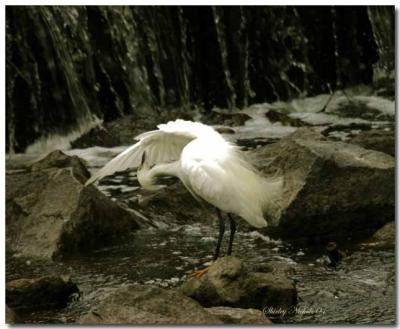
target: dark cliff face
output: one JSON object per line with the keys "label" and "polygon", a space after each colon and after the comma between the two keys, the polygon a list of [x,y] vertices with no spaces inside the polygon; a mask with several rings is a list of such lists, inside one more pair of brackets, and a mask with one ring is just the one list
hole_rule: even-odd
{"label": "dark cliff face", "polygon": [[56,132],[66,133],[94,115],[109,121],[121,116],[145,111],[149,108],[187,108],[191,106],[240,108],[253,103],[288,99],[305,95],[311,95],[361,83],[370,83],[373,78],[373,64],[384,57],[386,67],[395,60],[389,43],[394,41],[383,32],[394,33],[394,7],[384,7],[380,10],[363,7],[175,7],[41,7],[8,7],[6,13],[7,150],[21,152],[37,138]]}

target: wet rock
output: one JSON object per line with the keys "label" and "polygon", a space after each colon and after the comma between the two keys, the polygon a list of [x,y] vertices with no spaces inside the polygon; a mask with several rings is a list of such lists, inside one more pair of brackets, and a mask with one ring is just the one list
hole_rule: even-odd
{"label": "wet rock", "polygon": [[214,128],[218,133],[223,134],[235,134],[235,132],[232,128],[221,126],[217,126],[219,127],[214,127]]}
{"label": "wet rock", "polygon": [[30,166],[30,170],[34,172],[43,170],[47,169],[62,168],[73,168],[74,175],[82,184],[90,177],[90,173],[86,167],[85,161],[80,158],[76,156],[69,156],[65,154],[59,150],[55,150],[42,159],[34,163]]}
{"label": "wet rock", "polygon": [[161,324],[166,325],[189,324],[221,324],[222,322],[215,316],[206,311],[195,301],[185,296],[178,291],[164,289],[156,286],[148,285],[133,285],[126,287],[120,288],[104,299],[102,303],[94,308],[79,320],[79,324],[133,324],[137,325],[148,324]]}
{"label": "wet rock", "polygon": [[94,128],[71,143],[71,148],[86,148],[94,146],[113,147],[121,145],[121,140],[120,142],[119,136],[113,135],[107,127],[99,126]]}
{"label": "wet rock", "polygon": [[5,322],[8,324],[13,324],[18,322],[18,320],[15,311],[6,305],[6,310],[5,319],[6,317]]}
{"label": "wet rock", "polygon": [[316,237],[365,234],[394,218],[394,158],[386,154],[362,148],[352,144],[325,140],[317,131],[305,128],[299,128],[295,133],[273,144],[258,148],[251,152],[255,165],[267,176],[279,175],[284,177],[283,191],[276,204],[277,210],[272,214],[265,214],[269,219],[269,225],[275,227],[274,231],[286,237]]}
{"label": "wet rock", "polygon": [[211,125],[223,125],[235,127],[236,126],[242,126],[247,121],[252,118],[247,114],[245,113],[233,113],[223,112],[222,110],[218,109],[213,109],[213,110],[204,114],[203,113],[202,122]]}
{"label": "wet rock", "polygon": [[394,221],[386,224],[375,232],[366,242],[361,244],[362,247],[368,247],[375,248],[373,247],[382,248],[392,247],[395,245],[396,235],[396,230],[395,223]]}
{"label": "wet rock", "polygon": [[250,309],[252,308],[247,309],[226,307],[211,307],[206,309],[209,313],[217,317],[225,324],[251,325],[259,325],[272,324],[272,322],[264,315],[262,311],[255,309]]}
{"label": "wet rock", "polygon": [[[6,223],[7,249],[21,255],[50,258],[58,256],[64,256],[117,242],[123,241],[129,237],[130,232],[139,227],[134,214],[126,210],[108,198],[93,186],[86,187],[82,184],[85,180],[83,176],[84,171],[79,161],[72,157],[73,167],[60,168],[56,167],[49,168],[51,161],[42,161],[32,166],[33,170],[29,172],[22,172],[6,176]],[[69,163],[68,157],[60,163]],[[60,165],[57,157],[55,162],[55,166]],[[53,158],[49,155],[48,160]]]}
{"label": "wet rock", "polygon": [[195,223],[200,221],[212,224],[216,216],[215,209],[209,205],[203,205],[196,200],[180,182],[177,182],[155,193],[142,197],[137,205],[146,210],[146,215],[154,222],[163,222],[167,225],[173,223],[182,224]]}
{"label": "wet rock", "polygon": [[283,125],[286,126],[299,127],[308,126],[309,124],[297,118],[293,118],[291,117],[287,114],[273,110],[269,110],[269,111],[265,113],[265,115],[269,120],[272,123],[279,122]]}
{"label": "wet rock", "polygon": [[244,267],[242,261],[234,257],[228,256],[219,259],[210,266],[208,273],[203,276],[199,279],[195,277],[191,278],[182,285],[181,289],[184,294],[196,300],[205,307],[222,306],[262,309],[267,306],[272,306],[289,307],[295,305],[297,301],[297,295],[296,290],[292,282],[282,276],[277,276],[271,273],[253,272],[248,272]]}
{"label": "wet rock", "polygon": [[68,276],[46,276],[41,278],[31,279],[19,279],[11,281],[6,284],[6,301],[7,305],[17,310],[34,310],[65,307],[70,296],[75,293],[79,292],[79,290],[75,283],[72,282]]}
{"label": "wet rock", "polygon": [[395,156],[395,140],[394,131],[387,131],[374,129],[372,130],[364,131],[352,138],[349,142],[350,143],[360,146],[367,149],[370,149],[386,153]]}
{"label": "wet rock", "polygon": [[395,242],[396,232],[395,222],[394,221],[386,224],[381,228],[377,231],[376,231],[372,237],[373,240],[378,241],[385,241],[393,243]]}
{"label": "wet rock", "polygon": [[259,263],[255,265],[252,269],[252,271],[257,272],[271,273],[277,276],[288,277],[293,276],[296,272],[295,265],[289,264],[287,262],[277,261],[270,261],[267,263]]}

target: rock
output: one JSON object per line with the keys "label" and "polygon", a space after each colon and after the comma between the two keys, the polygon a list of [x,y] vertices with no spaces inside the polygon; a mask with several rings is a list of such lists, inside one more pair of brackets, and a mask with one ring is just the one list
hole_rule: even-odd
{"label": "rock", "polygon": [[6,305],[6,307],[5,322],[8,324],[14,324],[18,322],[18,320],[16,314],[13,309],[12,309]]}
{"label": "rock", "polygon": [[86,167],[85,161],[76,156],[69,156],[65,154],[59,150],[57,150],[50,153],[42,159],[34,163],[30,166],[30,170],[34,172],[43,170],[47,169],[58,168],[73,168],[74,174],[77,179],[82,183],[83,183],[90,177],[90,173]]}
{"label": "rock", "polygon": [[[48,169],[50,161],[43,161],[32,166],[33,169],[29,172],[18,173],[6,176],[6,225],[7,249],[22,255],[49,258],[69,255],[109,244],[126,240],[131,232],[139,227],[136,216],[108,198],[93,186],[84,187],[83,169],[78,161],[73,157],[71,162],[75,166],[62,168],[52,167]],[[63,164],[70,162],[64,159]]]}
{"label": "rock", "polygon": [[360,146],[367,149],[370,149],[386,153],[395,156],[395,140],[394,131],[387,131],[375,129],[371,129],[373,130],[363,131],[359,134],[351,139],[349,142],[350,143]]}
{"label": "rock", "polygon": [[108,128],[100,126],[93,128],[88,132],[81,136],[70,144],[72,148],[86,148],[94,146],[113,147],[121,145],[121,142],[118,136],[113,135]]}
{"label": "rock", "polygon": [[262,311],[255,309],[246,309],[226,307],[211,307],[206,309],[209,313],[219,318],[223,323],[228,324],[251,325],[259,325],[272,324],[272,322],[264,315]]}
{"label": "rock", "polygon": [[194,277],[191,278],[182,285],[181,289],[184,294],[196,300],[202,305],[206,307],[221,306],[262,309],[267,306],[291,307],[297,303],[297,295],[296,290],[292,282],[282,276],[277,276],[271,273],[252,272],[248,272],[244,269],[242,261],[237,258],[230,256],[217,259],[210,267],[208,273],[203,276],[199,279]]}
{"label": "rock", "polygon": [[168,225],[172,223],[185,224],[192,223],[196,223],[200,220],[207,223],[212,224],[216,216],[215,209],[209,205],[203,206],[188,191],[180,181],[161,190],[156,193],[152,193],[149,197],[145,197],[141,199],[138,205],[146,209],[146,215],[154,222],[164,222]]}
{"label": "rock", "polygon": [[252,118],[247,114],[245,113],[232,113],[224,112],[219,109],[213,109],[213,110],[204,114],[203,113],[202,122],[211,125],[222,125],[235,127],[233,126],[242,126],[247,121]]}
{"label": "rock", "polygon": [[361,244],[362,247],[383,248],[391,248],[395,245],[396,237],[396,230],[395,223],[394,221],[386,224],[375,232],[366,242]]}
{"label": "rock", "polygon": [[11,281],[6,284],[6,301],[7,305],[17,310],[35,310],[65,307],[70,296],[75,293],[79,292],[78,286],[71,281],[69,277],[57,276],[47,276],[35,279],[19,279]]}
{"label": "rock", "polygon": [[165,289],[151,285],[130,285],[116,290],[102,302],[79,320],[79,324],[133,324],[137,325],[152,324],[172,325],[189,324],[223,324],[218,318],[205,310],[195,301],[185,296],[178,291]]}
{"label": "rock", "polygon": [[295,133],[282,139],[278,142],[258,148],[250,153],[257,168],[267,176],[284,176],[284,185],[282,194],[277,197],[276,207],[273,216],[266,214],[269,219],[270,231],[274,231],[285,237],[309,237],[316,238],[355,234],[364,234],[380,226],[394,218],[395,185],[394,174],[395,162],[393,157],[383,153],[365,149],[355,145],[341,142],[329,141],[314,130],[300,127]]}
{"label": "rock", "polygon": [[394,221],[386,224],[377,231],[376,231],[372,237],[373,240],[378,241],[385,241],[393,243],[395,243],[396,231],[395,223]]}
{"label": "rock", "polygon": [[291,117],[287,114],[273,110],[269,110],[269,111],[265,113],[265,115],[269,120],[272,123],[279,122],[283,125],[286,126],[299,127],[308,126],[309,124],[297,118],[293,118]]}

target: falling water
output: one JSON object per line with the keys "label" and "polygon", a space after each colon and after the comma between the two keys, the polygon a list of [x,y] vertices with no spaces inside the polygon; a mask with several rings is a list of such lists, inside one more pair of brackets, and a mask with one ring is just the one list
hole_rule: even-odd
{"label": "falling water", "polygon": [[[350,84],[370,82],[374,60],[373,43],[357,45],[358,39],[353,38],[351,50],[341,51],[347,35],[365,35],[366,41],[375,37],[385,67],[394,67],[390,33],[385,33],[391,25],[383,20],[394,11],[389,7],[382,11],[367,7],[353,8],[349,15],[335,8],[293,7],[132,7],[120,6],[98,7],[94,6],[40,7],[8,6],[6,10],[7,130],[7,149],[9,153],[24,152],[34,141],[56,135],[69,134],[89,126],[95,116],[106,123],[126,115],[148,114],[157,108],[163,111],[179,108],[202,107],[207,111],[215,107],[242,108],[253,104],[327,92],[326,85],[335,85],[337,79],[350,75]],[[373,32],[352,22],[352,17],[360,22],[371,21]],[[340,64],[360,60],[362,54],[364,61],[358,66],[340,68]]]}
{"label": "falling water", "polygon": [[213,6],[213,15],[216,28],[218,43],[220,51],[225,80],[229,92],[228,97],[228,108],[232,109],[236,107],[236,100],[237,96],[231,79],[231,75],[230,70],[228,64],[228,59],[227,46],[225,41],[226,37],[224,31],[224,27],[220,16],[218,12],[218,8]]}

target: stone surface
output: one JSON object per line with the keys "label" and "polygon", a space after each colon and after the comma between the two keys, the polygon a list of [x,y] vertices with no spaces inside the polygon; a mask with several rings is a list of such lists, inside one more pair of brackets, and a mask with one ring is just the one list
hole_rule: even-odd
{"label": "stone surface", "polygon": [[272,324],[271,320],[270,320],[264,315],[262,311],[255,309],[250,309],[252,308],[247,309],[227,307],[211,307],[206,309],[209,313],[219,318],[224,324],[247,325],[259,325]]}
{"label": "stone surface", "polygon": [[295,287],[292,282],[283,276],[277,276],[271,273],[253,272],[248,272],[244,267],[242,261],[237,258],[230,256],[217,259],[210,267],[208,273],[200,278],[191,278],[182,285],[181,289],[184,294],[195,299],[201,304],[206,307],[219,306],[226,306],[244,308],[253,308],[262,310],[265,306],[289,307],[295,305],[297,301],[297,295]]}
{"label": "stone surface", "polygon": [[395,164],[394,158],[386,154],[362,148],[352,144],[325,140],[320,134],[313,130],[305,128],[300,128],[294,133],[276,143],[261,147],[249,153],[257,168],[267,176],[279,175],[284,177],[284,186],[282,194],[277,203],[280,211],[275,212],[276,216],[269,218],[269,224],[283,236],[298,237],[333,235],[357,234],[373,230],[394,218],[395,186],[394,174]]}
{"label": "stone surface", "polygon": [[83,160],[76,156],[69,156],[65,154],[59,150],[57,150],[50,153],[42,159],[34,163],[30,166],[30,170],[33,172],[54,168],[73,168],[74,175],[82,184],[90,177],[90,173],[86,167],[84,160]]}
{"label": "stone surface", "polygon": [[364,131],[359,134],[351,139],[349,143],[355,144],[364,148],[378,151],[386,153],[395,156],[395,140],[394,131],[387,131],[372,129],[373,130]]}
{"label": "stone surface", "polygon": [[[50,258],[57,256],[64,256],[121,241],[129,237],[129,233],[139,227],[134,214],[126,210],[108,198],[93,186],[85,187],[82,183],[86,180],[82,175],[83,170],[78,161],[77,170],[75,166],[62,168],[54,167],[49,168],[51,161],[42,161],[32,166],[33,170],[6,175],[6,225],[7,249],[22,255]],[[72,161],[75,165],[77,160],[73,156]],[[62,162],[68,163],[67,159]]]}
{"label": "stone surface", "polygon": [[18,320],[16,314],[13,309],[12,309],[6,305],[6,307],[5,320],[6,324],[13,324],[18,322]]}
{"label": "stone surface", "polygon": [[11,281],[6,284],[6,301],[7,305],[17,310],[34,310],[65,307],[71,294],[79,292],[77,286],[66,276],[48,276],[34,279],[19,279]]}
{"label": "stone surface", "polygon": [[196,301],[185,296],[178,291],[164,289],[156,286],[148,285],[133,285],[126,287],[120,288],[104,299],[104,301],[93,309],[79,320],[79,324],[133,324],[137,325],[152,324],[158,325],[201,324],[222,324],[222,321],[202,308]]}
{"label": "stone surface", "polygon": [[361,244],[362,247],[373,248],[392,248],[395,246],[396,240],[396,226],[394,221],[386,224],[382,227],[377,230],[366,242],[362,243]]}
{"label": "stone surface", "polygon": [[247,114],[245,113],[229,113],[218,109],[214,109],[211,111],[203,114],[201,121],[206,124],[212,125],[216,124],[220,125],[233,126],[231,127],[238,126],[242,126],[247,121],[252,118]]}

